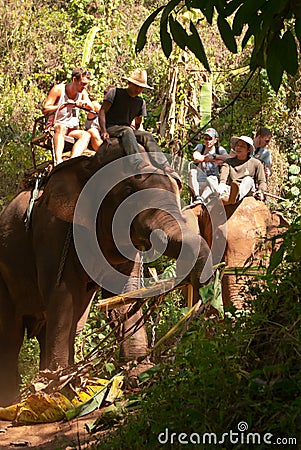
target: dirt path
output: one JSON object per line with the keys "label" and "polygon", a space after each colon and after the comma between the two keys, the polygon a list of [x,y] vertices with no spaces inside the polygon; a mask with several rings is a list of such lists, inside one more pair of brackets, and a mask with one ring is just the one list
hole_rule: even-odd
{"label": "dirt path", "polygon": [[60,450],[80,448],[83,449],[88,448],[88,442],[92,443],[96,439],[95,435],[89,435],[85,428],[85,424],[92,422],[100,415],[100,409],[81,418],[77,418],[67,422],[63,421],[51,423],[19,426],[12,426],[11,422],[7,421],[0,421],[0,449],[9,448],[31,448],[47,450]]}

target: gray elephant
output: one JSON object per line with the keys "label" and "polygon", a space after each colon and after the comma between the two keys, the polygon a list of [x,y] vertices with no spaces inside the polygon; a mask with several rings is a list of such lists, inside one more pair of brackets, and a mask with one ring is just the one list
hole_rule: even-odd
{"label": "gray elephant", "polygon": [[[138,288],[141,272],[140,252],[148,253],[155,249],[171,258],[176,258],[179,280],[190,276],[191,283],[197,288],[208,280],[212,273],[211,253],[205,240],[195,233],[191,233],[181,213],[177,181],[156,168],[135,173],[125,159],[123,150],[116,139],[110,146],[105,145],[92,157],[81,156],[60,164],[51,172],[33,209],[29,229],[26,230],[24,222],[31,191],[22,191],[11,201],[0,218],[0,405],[10,405],[18,396],[18,377],[17,368],[19,352],[26,329],[29,336],[37,336],[40,346],[40,368],[56,369],[73,363],[74,353],[74,342],[77,324],[97,290],[102,286],[104,297]],[[127,360],[145,355],[148,344],[145,330],[142,326],[130,339],[122,344],[121,356]],[[120,329],[120,339],[126,337],[132,324],[142,316],[140,310]]]}

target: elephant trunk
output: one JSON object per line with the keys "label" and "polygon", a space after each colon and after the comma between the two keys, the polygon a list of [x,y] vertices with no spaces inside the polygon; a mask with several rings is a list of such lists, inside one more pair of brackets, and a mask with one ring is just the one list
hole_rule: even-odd
{"label": "elephant trunk", "polygon": [[234,275],[224,275],[222,279],[222,290],[223,302],[225,306],[233,305],[236,309],[241,310],[245,308],[244,295],[244,291],[246,284],[247,278],[240,276],[239,278]]}
{"label": "elephant trunk", "polygon": [[176,259],[177,264],[177,277],[182,280],[189,277],[191,283],[197,288],[209,281],[212,276],[213,271],[212,266],[212,259],[210,250],[205,240],[200,236],[185,230],[179,239],[178,233],[168,235],[161,229],[153,231],[151,238],[152,247],[159,252]]}

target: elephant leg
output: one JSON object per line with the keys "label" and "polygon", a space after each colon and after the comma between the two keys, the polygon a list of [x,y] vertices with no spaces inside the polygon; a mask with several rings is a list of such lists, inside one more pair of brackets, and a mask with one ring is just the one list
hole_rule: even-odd
{"label": "elephant leg", "polygon": [[14,308],[6,288],[0,277],[0,406],[7,406],[17,401],[18,400],[19,388],[18,357],[24,336],[24,328],[22,316],[17,317]]}
{"label": "elephant leg", "polygon": [[[148,341],[144,323],[141,319],[142,317],[142,311],[140,308],[136,313],[129,317],[122,323],[118,334],[118,338],[121,344],[119,357],[121,362],[135,360],[146,355],[148,348]],[[131,291],[140,288],[140,279],[141,267],[138,254],[135,262],[127,262],[114,267],[115,269],[130,277],[123,290],[123,293]],[[128,313],[130,315],[131,306],[125,306],[115,310],[110,313],[110,317],[115,323],[119,323],[121,317],[127,317]],[[103,298],[107,298],[113,295],[112,293],[103,289]]]}
{"label": "elephant leg", "polygon": [[[66,267],[66,277],[61,282],[60,286],[53,289],[48,299],[47,318],[45,345],[45,366],[51,370],[55,370],[59,367],[66,367],[74,363],[74,345],[77,328],[78,323],[82,317],[86,320],[91,302],[94,295],[95,291],[87,291],[87,284],[81,279],[79,283],[75,283],[71,267],[68,271]],[[40,341],[43,342],[43,335],[40,335]]]}
{"label": "elephant leg", "polygon": [[48,299],[46,332],[45,345],[45,366],[51,370],[55,370],[61,367],[66,367],[74,362],[73,361],[74,350],[69,343],[71,339],[73,348],[74,343],[76,323],[73,327],[74,312],[72,295],[67,289],[63,281],[60,286],[51,292]]}

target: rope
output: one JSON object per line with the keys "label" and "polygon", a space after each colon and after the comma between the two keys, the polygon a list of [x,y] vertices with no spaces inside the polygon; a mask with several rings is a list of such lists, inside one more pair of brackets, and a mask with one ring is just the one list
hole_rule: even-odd
{"label": "rope", "polygon": [[59,268],[55,287],[57,288],[60,285],[65,264],[67,257],[68,252],[70,245],[72,234],[72,223],[70,223],[68,227],[63,249],[61,256]]}
{"label": "rope", "polygon": [[24,221],[26,230],[28,232],[31,222],[32,213],[35,200],[37,199],[40,191],[40,189],[44,181],[44,173],[42,172],[40,173],[39,173],[35,182],[35,186],[33,190],[32,191],[31,196],[26,212],[26,217]]}
{"label": "rope", "polygon": [[[154,346],[156,338],[156,325],[154,321],[153,317],[150,312],[149,316],[149,320],[151,329],[151,348]],[[144,275],[143,256],[144,255],[140,254],[140,282],[141,288],[144,288],[145,286],[144,279]],[[148,300],[145,305],[146,305],[147,308],[149,308]]]}

